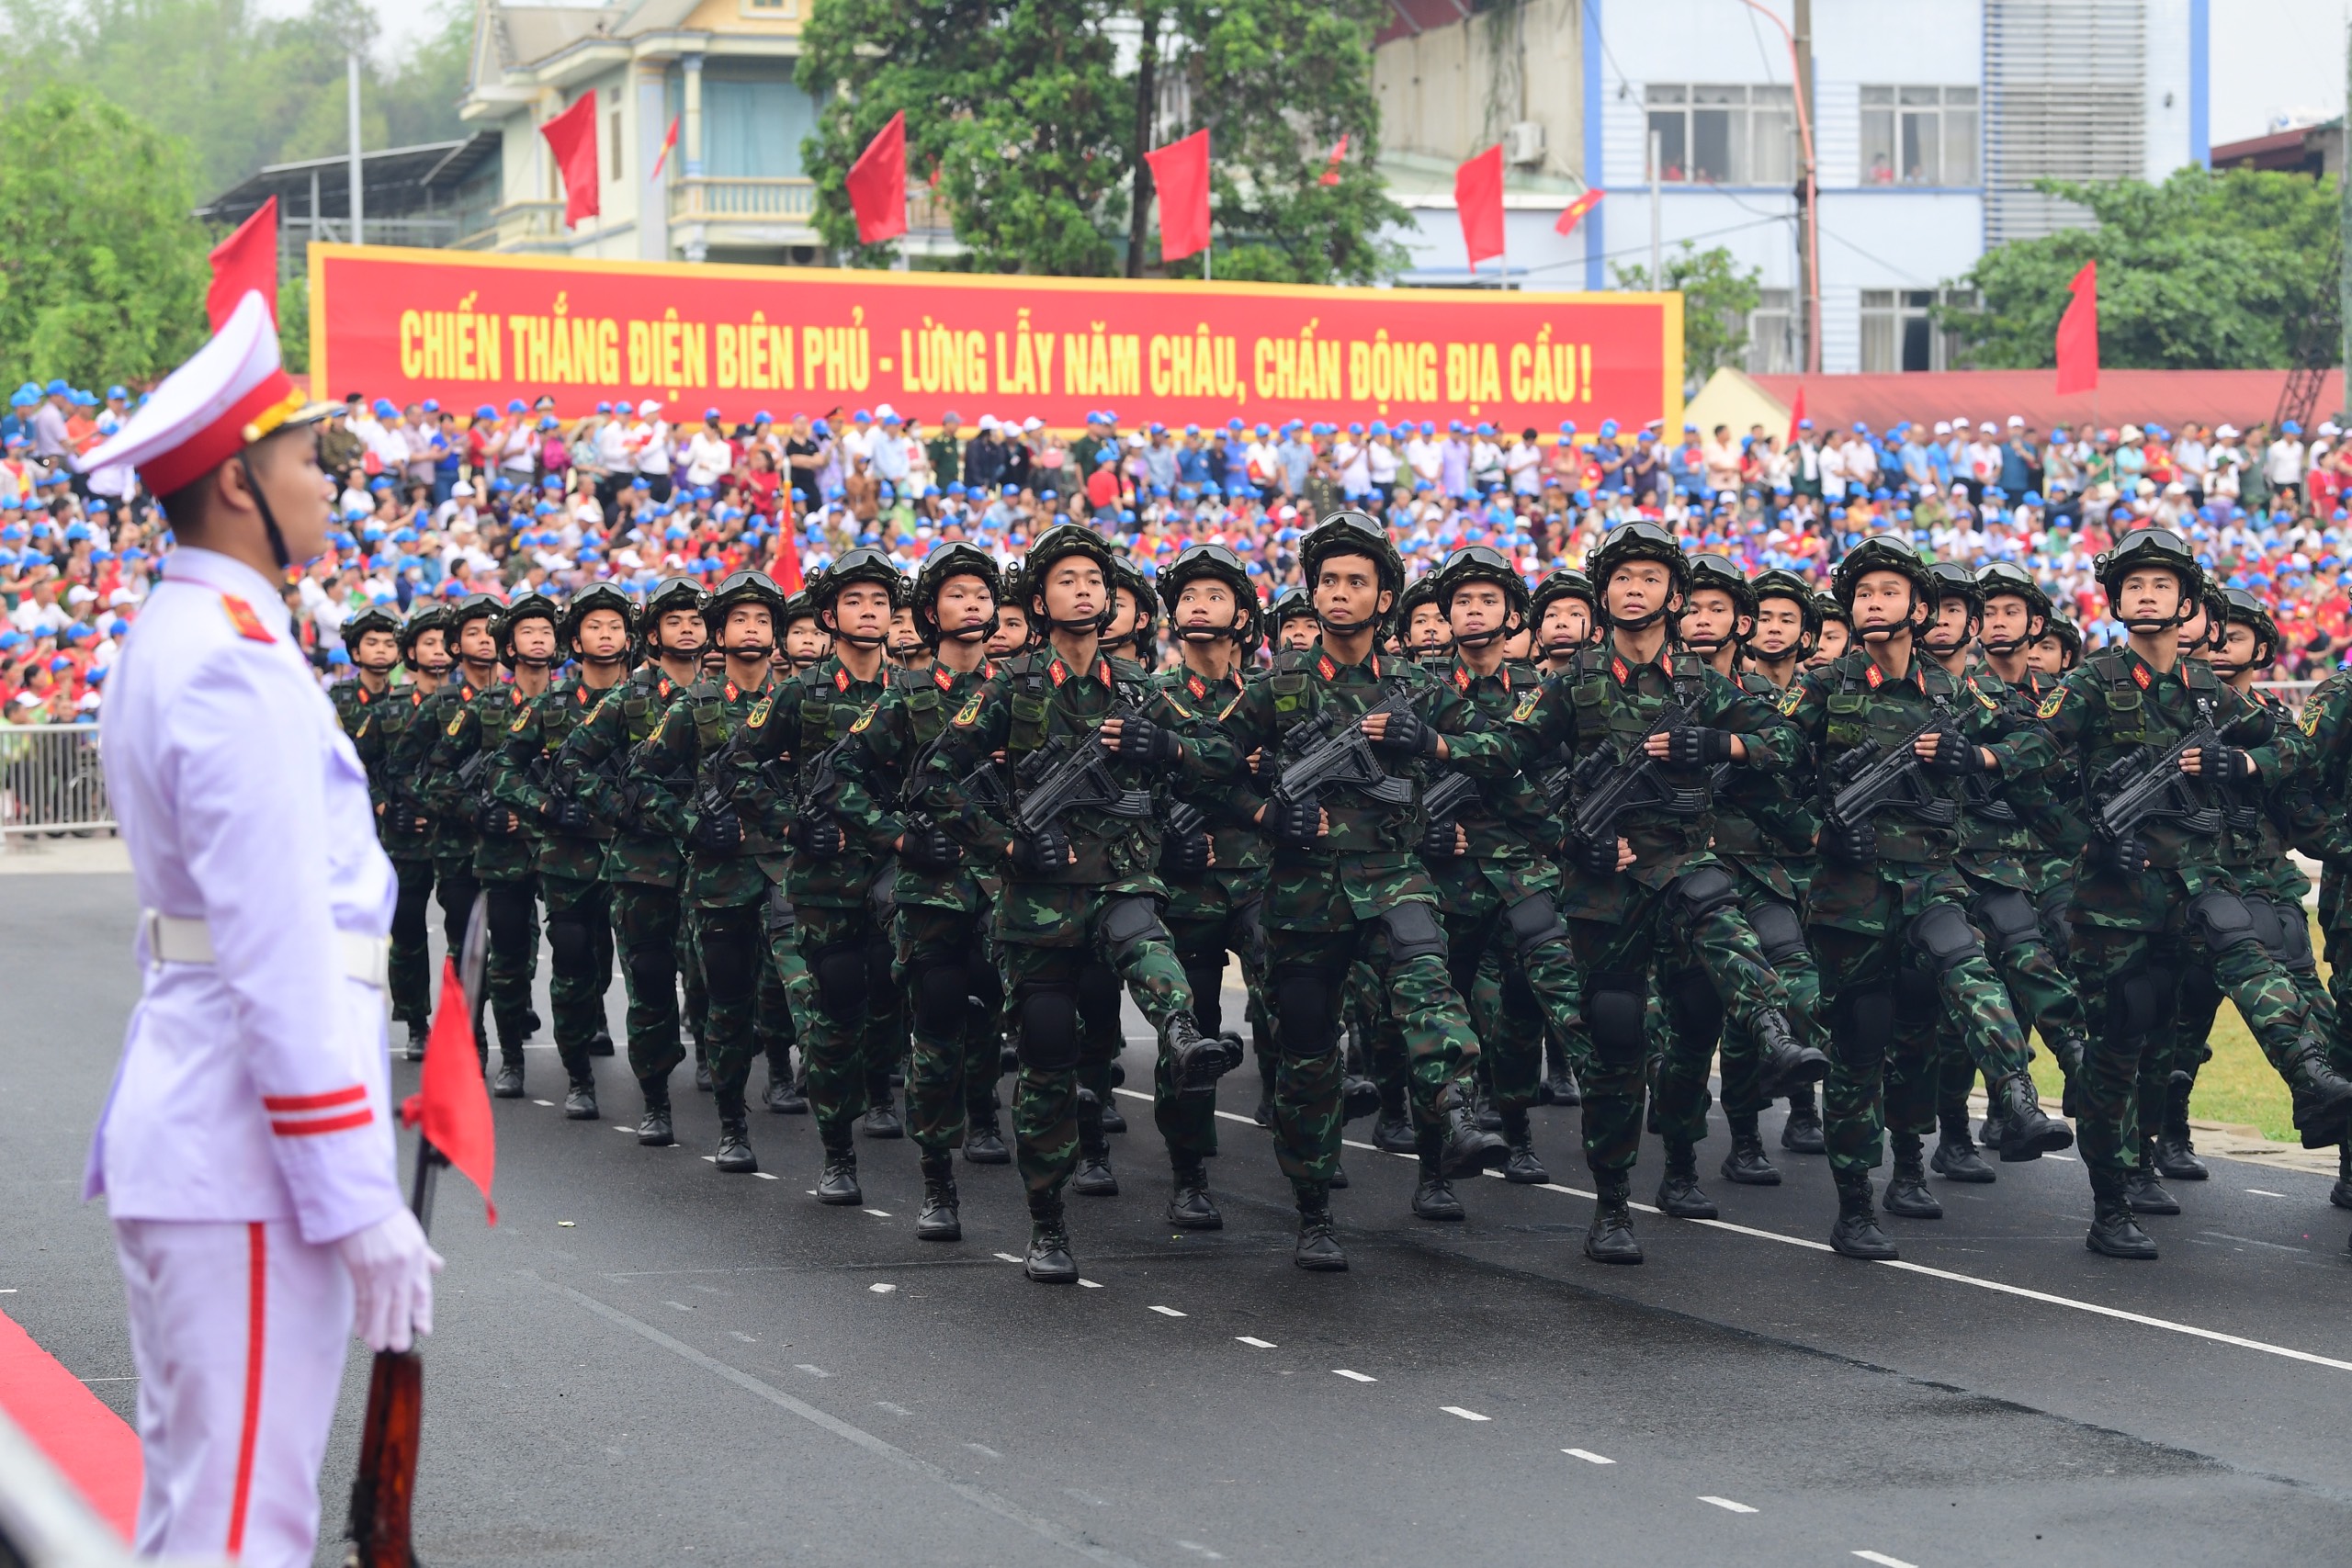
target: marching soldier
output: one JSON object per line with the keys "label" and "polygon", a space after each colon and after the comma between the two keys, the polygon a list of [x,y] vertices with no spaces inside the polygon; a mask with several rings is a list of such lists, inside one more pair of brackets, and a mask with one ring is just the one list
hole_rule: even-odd
{"label": "marching soldier", "polygon": [[445,950],[462,952],[468,920],[481,886],[473,867],[481,836],[474,807],[440,793],[435,758],[448,727],[497,683],[498,646],[494,628],[503,605],[489,593],[467,594],[445,611],[444,643],[452,662],[447,676],[419,709],[410,731],[415,738],[413,761],[394,764],[393,775],[408,779],[414,797],[434,818],[434,886],[442,914]]}
{"label": "marching soldier", "polygon": [[371,774],[378,782],[378,830],[400,880],[390,948],[389,984],[394,1021],[408,1023],[407,1060],[422,1061],[432,1011],[427,911],[435,876],[436,821],[416,789],[424,758],[436,734],[426,718],[426,705],[447,675],[451,661],[444,645],[447,612],[430,604],[414,611],[401,627],[399,647],[410,678],[390,703],[374,709],[368,731],[380,757]]}
{"label": "marching soldier", "polygon": [[355,678],[329,690],[338,719],[367,771],[379,840],[394,864],[400,888],[393,926],[390,989],[394,1021],[408,1024],[407,1058],[421,1061],[430,1017],[430,994],[423,951],[403,952],[403,919],[413,906],[413,936],[423,937],[424,902],[430,891],[429,822],[395,796],[397,782],[389,767],[394,741],[415,709],[413,693],[393,688],[390,676],[406,651],[406,632],[401,621],[383,607],[373,605],[348,619],[341,630],[356,671]]}

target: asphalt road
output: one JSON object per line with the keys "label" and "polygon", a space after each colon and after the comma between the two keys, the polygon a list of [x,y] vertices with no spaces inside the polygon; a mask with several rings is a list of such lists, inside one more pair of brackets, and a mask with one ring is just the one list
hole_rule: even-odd
{"label": "asphalt road", "polygon": [[[448,1258],[429,1356],[418,1536],[427,1563],[1352,1563],[1419,1561],[1790,1564],[2341,1562],[2351,1534],[2352,1256],[2322,1179],[2221,1160],[2179,1218],[2148,1222],[2166,1251],[2156,1265],[2112,1263],[2083,1249],[2088,1190],[2073,1161],[2003,1167],[1993,1188],[1939,1188],[1943,1222],[1890,1222],[1904,1264],[1856,1265],[1822,1248],[1835,1204],[1823,1162],[1781,1156],[1788,1183],[1769,1190],[1707,1183],[1725,1213],[1713,1225],[1640,1217],[1646,1266],[1606,1270],[1577,1251],[1589,1210],[1571,1111],[1535,1113],[1557,1190],[1468,1183],[1466,1225],[1412,1220],[1409,1161],[1354,1147],[1337,1209],[1352,1271],[1312,1277],[1292,1269],[1288,1193],[1232,1079],[1225,1155],[1212,1169],[1227,1228],[1182,1237],[1160,1223],[1165,1172],[1143,1100],[1122,1100],[1136,1131],[1114,1141],[1122,1195],[1070,1201],[1085,1289],[1043,1289],[1018,1273],[1026,1224],[1013,1170],[959,1166],[967,1240],[945,1247],[912,1238],[920,1187],[909,1143],[864,1145],[865,1212],[815,1204],[816,1140],[808,1120],[754,1113],[753,1141],[772,1180],[717,1174],[711,1103],[679,1080],[681,1148],[639,1150],[625,1064],[599,1063],[608,1121],[563,1122],[553,1053],[533,1051],[529,1100],[498,1103],[500,1225],[489,1230],[463,1181],[445,1178],[435,1237]],[[126,1415],[135,1389],[103,1211],[74,1201],[84,1150],[135,993],[128,878],[56,876],[0,882],[0,946],[10,977],[0,1018],[0,1123],[7,1128],[0,1307]],[[366,1363],[355,1354],[326,1472],[331,1535],[351,1470]],[[1659,1167],[1649,1147],[1635,1189],[1646,1197]]]}

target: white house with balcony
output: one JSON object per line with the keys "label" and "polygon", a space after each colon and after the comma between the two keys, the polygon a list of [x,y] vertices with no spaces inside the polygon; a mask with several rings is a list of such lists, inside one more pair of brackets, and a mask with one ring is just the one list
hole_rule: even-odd
{"label": "white house with balcony", "polygon": [[[455,242],[466,248],[609,258],[808,265],[821,260],[821,243],[808,221],[812,191],[800,165],[800,142],[814,126],[814,104],[793,80],[808,0],[639,0],[603,6],[479,0],[469,83],[459,111],[471,127],[498,132],[498,199],[481,226]],[[592,92],[597,102],[601,214],[566,230],[562,186],[539,127]],[[663,152],[673,124],[676,144]]]}

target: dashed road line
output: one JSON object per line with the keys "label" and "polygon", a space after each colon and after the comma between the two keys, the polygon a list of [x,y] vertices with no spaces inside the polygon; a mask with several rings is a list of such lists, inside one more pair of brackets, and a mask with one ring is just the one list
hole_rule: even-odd
{"label": "dashed road line", "polygon": [[679,1311],[690,1313],[697,1310],[690,1304],[673,1300],[667,1300],[664,1304]]}
{"label": "dashed road line", "polygon": [[1377,1378],[1347,1369],[1333,1369],[1334,1375],[1360,1383],[1373,1383],[1378,1382]]}
{"label": "dashed road line", "polygon": [[1009,1263],[1017,1264],[1021,1263],[1024,1260],[1018,1256],[1003,1252],[999,1252],[992,1255],[999,1259]]}
{"label": "dashed road line", "polygon": [[1205,1560],[1214,1561],[1223,1560],[1223,1554],[1213,1550],[1200,1543],[1180,1539],[1173,1543],[1181,1549],[1195,1553]]}
{"label": "dashed road line", "polygon": [[833,1374],[814,1365],[806,1363],[797,1363],[795,1368],[820,1379],[831,1378]]}
{"label": "dashed road line", "polygon": [[761,1179],[775,1181],[780,1179],[774,1174],[766,1171],[756,1171],[752,1173]]}
{"label": "dashed road line", "polygon": [[1440,1407],[1443,1412],[1471,1422],[1479,1423],[1491,1422],[1491,1417],[1458,1405],[1447,1405]]}
{"label": "dashed road line", "polygon": [[1605,1466],[1617,1463],[1614,1460],[1580,1448],[1569,1448],[1560,1450],[1565,1454],[1577,1458],[1590,1464]]}
{"label": "dashed road line", "polygon": [[531,1102],[537,1106],[551,1108],[555,1102],[547,1100],[535,1098]]}
{"label": "dashed road line", "polygon": [[1237,1342],[1261,1349],[1271,1349],[1278,1348],[1274,1343],[1249,1336],[1237,1336]]}
{"label": "dashed road line", "polygon": [[2259,1189],[2248,1189],[2245,1190],[2250,1194],[2276,1198],[2286,1198],[2288,1194]]}
{"label": "dashed road line", "polygon": [[975,1442],[967,1442],[963,1446],[969,1450],[992,1460],[1001,1460],[1005,1457],[1000,1452],[985,1445]]}
{"label": "dashed road line", "polygon": [[861,1211],[871,1216],[881,1218],[892,1217],[889,1212],[868,1206]]}
{"label": "dashed road line", "polygon": [[1147,1309],[1152,1312],[1166,1316],[1179,1318],[1185,1317],[1190,1314],[1169,1306],[1154,1304]]}
{"label": "dashed road line", "polygon": [[898,1288],[895,1284],[885,1282],[877,1282],[868,1286],[869,1292],[879,1294],[886,1294],[894,1292]]}
{"label": "dashed road line", "polygon": [[1733,1513],[1746,1515],[1758,1513],[1758,1509],[1750,1506],[1724,1497],[1713,1495],[1702,1495],[1697,1500]]}
{"label": "dashed road line", "polygon": [[1078,1281],[1080,1287],[1085,1289],[1097,1290],[1103,1288],[1101,1282],[1081,1277]]}
{"label": "dashed road line", "polygon": [[1882,1568],[1917,1568],[1914,1564],[1890,1555],[1866,1550],[1856,1550],[1851,1553],[1856,1557],[1878,1565]]}

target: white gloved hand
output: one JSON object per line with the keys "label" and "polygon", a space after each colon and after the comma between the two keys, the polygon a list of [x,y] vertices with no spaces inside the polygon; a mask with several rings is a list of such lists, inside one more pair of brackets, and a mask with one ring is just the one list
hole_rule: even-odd
{"label": "white gloved hand", "polygon": [[413,1213],[403,1206],[379,1223],[345,1237],[335,1244],[353,1282],[355,1292],[355,1331],[372,1350],[403,1352],[410,1348],[413,1338],[432,1332],[432,1276],[444,1267],[444,1259],[432,1249]]}

